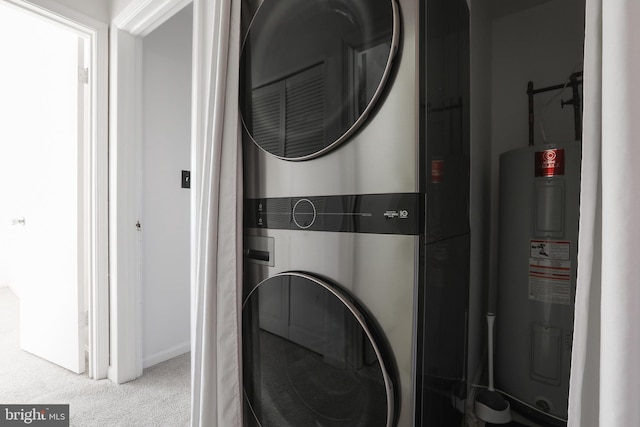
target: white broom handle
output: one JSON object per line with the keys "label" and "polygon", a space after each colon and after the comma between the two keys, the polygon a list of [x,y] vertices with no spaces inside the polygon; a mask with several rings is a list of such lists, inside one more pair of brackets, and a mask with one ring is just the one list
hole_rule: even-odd
{"label": "white broom handle", "polygon": [[488,339],[488,377],[489,384],[488,389],[490,391],[494,391],[494,372],[493,348],[494,344],[493,339],[493,334],[495,315],[494,313],[487,313]]}

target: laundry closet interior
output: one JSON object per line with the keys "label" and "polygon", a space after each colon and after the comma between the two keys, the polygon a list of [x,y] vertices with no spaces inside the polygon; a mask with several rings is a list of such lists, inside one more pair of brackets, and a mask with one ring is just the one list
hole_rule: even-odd
{"label": "laundry closet interior", "polygon": [[[473,405],[488,383],[486,312],[495,313],[495,389],[505,388],[513,421],[528,426],[565,425],[567,361],[570,356],[572,305],[575,292],[576,209],[579,187],[581,77],[584,33],[584,2],[575,0],[425,0],[263,0],[242,1],[242,43],[240,77],[240,111],[242,119],[244,191],[244,269],[242,327],[245,422],[246,426],[479,426],[496,421],[479,416]],[[500,178],[512,156],[520,158],[522,187],[520,206],[530,206],[531,218],[510,220],[515,233],[502,226],[510,195]],[[505,234],[519,234],[511,259],[505,259]],[[540,259],[532,244],[552,250],[550,259]],[[557,267],[566,272],[562,279],[544,275]],[[524,266],[510,277],[504,265]],[[504,344],[518,341],[518,349]]]}

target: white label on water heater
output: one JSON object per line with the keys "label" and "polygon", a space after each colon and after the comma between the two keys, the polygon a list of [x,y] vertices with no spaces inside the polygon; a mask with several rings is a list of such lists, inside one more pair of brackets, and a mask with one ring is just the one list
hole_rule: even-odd
{"label": "white label on water heater", "polygon": [[571,305],[571,275],[570,242],[564,241],[530,240],[530,247],[529,272],[529,299],[549,303]]}
{"label": "white label on water heater", "polygon": [[530,240],[530,257],[537,259],[562,260],[570,260],[570,241]]}

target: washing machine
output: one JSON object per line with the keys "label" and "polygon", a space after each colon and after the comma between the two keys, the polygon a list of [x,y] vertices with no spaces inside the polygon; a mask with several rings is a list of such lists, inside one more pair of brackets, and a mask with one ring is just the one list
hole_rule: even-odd
{"label": "washing machine", "polygon": [[245,398],[245,423],[249,426],[401,427],[455,425],[461,421],[466,389],[466,361],[469,239],[468,8],[465,1],[437,0],[248,0],[243,3],[243,42],[241,58],[240,110],[243,122],[244,202],[244,236],[243,375]]}

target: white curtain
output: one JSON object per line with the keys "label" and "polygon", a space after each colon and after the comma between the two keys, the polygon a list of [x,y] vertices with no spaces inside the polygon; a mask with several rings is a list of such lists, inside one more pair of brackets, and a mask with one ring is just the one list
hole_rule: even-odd
{"label": "white curtain", "polygon": [[241,340],[242,214],[242,177],[241,140],[238,112],[238,95],[240,32],[240,0],[194,0],[194,30],[192,158],[192,393],[192,427],[238,427],[242,426],[241,371]]}
{"label": "white curtain", "polygon": [[621,427],[640,426],[640,24],[640,3],[636,0],[586,0],[586,22],[584,88],[584,126],[580,226],[575,326],[569,399],[569,427]]}

